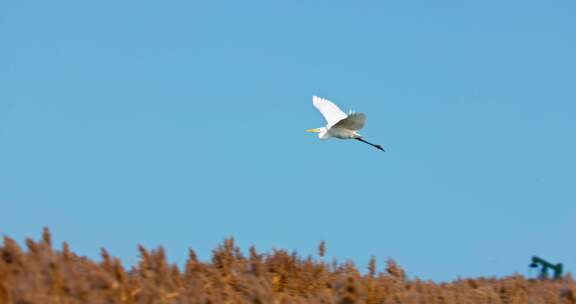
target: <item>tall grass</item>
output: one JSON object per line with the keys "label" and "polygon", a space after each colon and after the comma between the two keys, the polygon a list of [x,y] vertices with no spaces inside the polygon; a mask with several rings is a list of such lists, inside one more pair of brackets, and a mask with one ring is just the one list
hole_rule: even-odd
{"label": "tall grass", "polygon": [[[194,251],[190,250],[188,259],[183,270],[169,263],[162,247],[150,250],[139,246],[140,262],[130,269],[125,269],[119,260],[102,248],[100,262],[73,253],[65,242],[59,250],[54,248],[49,231],[45,228],[40,241],[26,240],[26,249],[22,249],[13,239],[6,237],[0,251],[0,303],[228,303],[447,303],[454,304],[477,303],[509,304],[524,303],[576,303],[576,284],[569,274],[559,280],[528,280],[518,274],[499,279],[491,278],[461,279],[450,283],[437,283],[407,278],[403,269],[395,262],[390,259],[380,272],[375,258],[370,259],[366,274],[362,274],[353,263],[325,263],[322,258],[303,257],[285,250],[273,250],[267,253],[261,253],[251,246],[248,256],[244,256],[232,239],[227,239],[213,251],[212,258],[208,263],[199,261]],[[323,241],[319,246],[319,256],[323,258],[327,247]]]}

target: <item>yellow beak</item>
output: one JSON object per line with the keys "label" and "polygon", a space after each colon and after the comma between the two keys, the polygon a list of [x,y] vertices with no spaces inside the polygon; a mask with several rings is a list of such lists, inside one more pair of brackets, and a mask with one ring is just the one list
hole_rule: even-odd
{"label": "yellow beak", "polygon": [[320,130],[316,128],[317,129],[310,129],[306,130],[306,132],[319,133],[320,131]]}

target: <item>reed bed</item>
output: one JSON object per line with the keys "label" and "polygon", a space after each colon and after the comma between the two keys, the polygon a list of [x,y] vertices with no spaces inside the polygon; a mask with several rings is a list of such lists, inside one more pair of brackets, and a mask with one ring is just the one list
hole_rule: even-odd
{"label": "reed bed", "polygon": [[278,303],[405,303],[456,304],[479,303],[503,304],[576,303],[576,284],[570,274],[559,280],[527,279],[520,275],[513,275],[502,278],[480,278],[460,279],[446,284],[407,278],[405,271],[390,258],[380,270],[373,257],[363,272],[350,262],[324,262],[326,246],[322,241],[318,249],[318,257],[305,257],[282,249],[260,254],[253,246],[245,256],[230,237],[213,250],[211,261],[199,261],[194,251],[190,250],[188,259],[184,267],[180,268],[168,262],[163,248],[148,249],[139,246],[140,259],[137,265],[127,270],[118,258],[111,256],[105,249],[101,249],[101,259],[97,261],[75,254],[65,242],[57,250],[52,244],[50,232],[45,229],[39,242],[27,238],[25,249],[12,239],[6,236],[0,251],[0,303],[47,303]]}

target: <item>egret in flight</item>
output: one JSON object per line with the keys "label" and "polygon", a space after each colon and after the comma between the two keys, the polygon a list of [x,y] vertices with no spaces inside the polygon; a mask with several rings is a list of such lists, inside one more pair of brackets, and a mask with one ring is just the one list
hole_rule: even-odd
{"label": "egret in flight", "polygon": [[354,139],[370,145],[380,150],[384,151],[384,149],[379,145],[371,143],[363,139],[363,138],[357,131],[363,128],[366,120],[365,114],[361,113],[353,113],[352,111],[347,115],[335,104],[328,100],[317,96],[313,96],[313,104],[320,112],[324,117],[327,123],[326,127],[322,127],[313,129],[305,130],[308,132],[318,133],[318,137],[321,139],[328,139],[332,137],[343,139]]}

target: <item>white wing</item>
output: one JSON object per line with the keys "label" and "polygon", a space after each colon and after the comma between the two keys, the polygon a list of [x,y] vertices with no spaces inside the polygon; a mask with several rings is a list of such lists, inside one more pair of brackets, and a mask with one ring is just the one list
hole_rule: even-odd
{"label": "white wing", "polygon": [[346,118],[347,116],[340,108],[330,101],[326,99],[317,96],[313,96],[313,104],[321,113],[324,117],[327,123],[328,127],[330,127],[334,125],[340,121]]}
{"label": "white wing", "polygon": [[361,113],[352,113],[346,118],[341,120],[334,125],[334,127],[339,127],[347,129],[356,131],[361,129],[363,128],[365,124],[366,118],[365,114]]}

